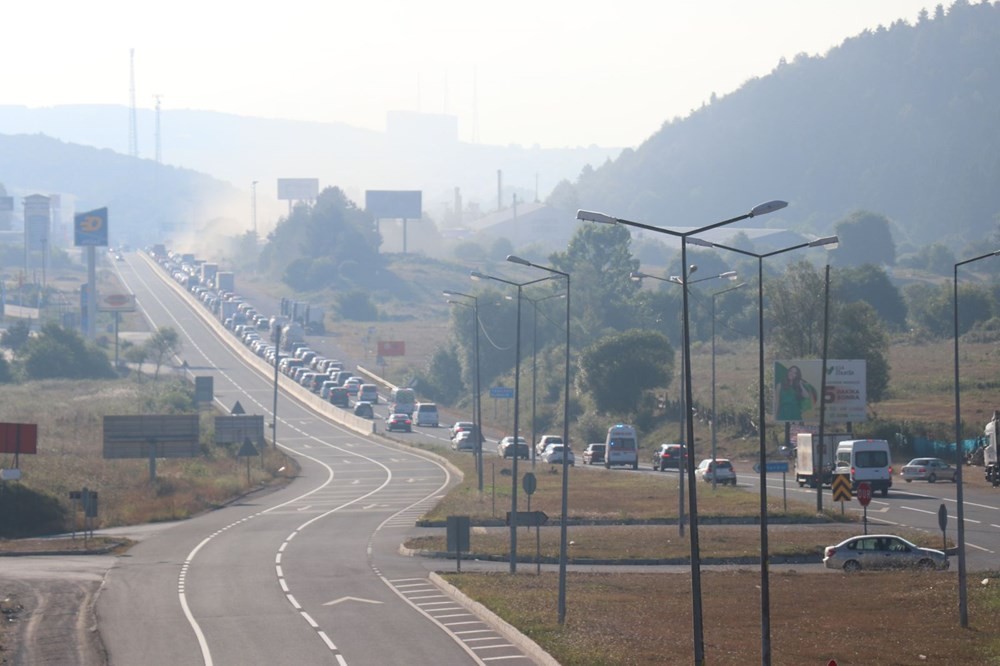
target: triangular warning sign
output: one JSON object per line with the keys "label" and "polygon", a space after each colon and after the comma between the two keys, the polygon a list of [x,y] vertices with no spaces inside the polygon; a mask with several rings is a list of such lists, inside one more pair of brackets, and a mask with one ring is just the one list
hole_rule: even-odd
{"label": "triangular warning sign", "polygon": [[237,401],[231,410],[231,415],[242,415],[246,413],[239,401]]}
{"label": "triangular warning sign", "polygon": [[238,453],[238,457],[246,457],[255,456],[259,454],[256,448],[249,438],[246,438]]}

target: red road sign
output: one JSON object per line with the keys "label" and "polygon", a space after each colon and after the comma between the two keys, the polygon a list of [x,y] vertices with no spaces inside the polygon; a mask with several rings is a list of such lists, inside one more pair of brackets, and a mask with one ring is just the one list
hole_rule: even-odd
{"label": "red road sign", "polygon": [[872,499],[872,491],[871,484],[867,482],[863,482],[858,485],[856,494],[859,502],[863,507],[867,507]]}

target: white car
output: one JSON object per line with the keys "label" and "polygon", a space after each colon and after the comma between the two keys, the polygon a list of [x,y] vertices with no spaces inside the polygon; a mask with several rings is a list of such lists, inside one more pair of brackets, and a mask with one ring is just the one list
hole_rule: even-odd
{"label": "white car", "polygon": [[713,459],[705,459],[701,461],[697,470],[697,474],[705,481],[711,483],[714,477],[715,483],[724,485],[729,484],[735,486],[737,482],[735,470],[733,468],[730,460],[723,458],[716,458],[713,464]]}
{"label": "white car", "polygon": [[555,444],[563,444],[563,440],[561,436],[555,435],[542,435],[539,439],[535,446],[535,451],[536,457],[544,457],[548,446]]}
{"label": "white car", "polygon": [[575,456],[572,450],[561,444],[549,444],[545,451],[543,458],[544,462],[551,464],[563,464],[563,457],[566,456],[566,465],[575,466]]}

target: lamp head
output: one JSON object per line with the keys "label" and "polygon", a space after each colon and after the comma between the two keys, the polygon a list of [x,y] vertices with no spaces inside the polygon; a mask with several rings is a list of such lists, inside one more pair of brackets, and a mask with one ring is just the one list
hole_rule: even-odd
{"label": "lamp head", "polygon": [[505,259],[509,262],[527,266],[532,266],[531,262],[517,256],[513,255],[508,255]]}
{"label": "lamp head", "polygon": [[470,278],[475,281],[479,281],[484,279],[488,279],[488,276],[477,271],[470,271]]}
{"label": "lamp head", "polygon": [[820,238],[810,242],[808,247],[824,247],[828,250],[832,250],[837,248],[839,244],[839,237],[835,235],[835,236]]}
{"label": "lamp head", "polygon": [[727,279],[733,281],[738,280],[738,275],[736,271],[728,271],[720,274],[718,278]]}
{"label": "lamp head", "polygon": [[752,217],[767,214],[786,207],[789,203],[779,200],[773,200],[756,206],[750,211],[749,215]]}
{"label": "lamp head", "polygon": [[629,274],[629,279],[635,282],[639,282],[646,277],[650,277],[646,274],[638,271],[634,271]]}
{"label": "lamp head", "polygon": [[594,211],[589,211],[581,209],[577,211],[577,219],[583,221],[589,221],[607,224],[617,224],[617,219],[606,214]]}

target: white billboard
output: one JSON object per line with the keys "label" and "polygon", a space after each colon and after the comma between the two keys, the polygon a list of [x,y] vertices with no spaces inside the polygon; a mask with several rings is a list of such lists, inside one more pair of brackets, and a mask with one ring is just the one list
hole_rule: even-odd
{"label": "white billboard", "polygon": [[277,182],[278,200],[303,201],[312,201],[317,199],[319,190],[319,180],[316,178],[279,178]]}
{"label": "white billboard", "polygon": [[[778,360],[774,364],[773,418],[777,421],[818,423],[820,416],[819,394],[823,383],[822,359],[803,359],[799,360]],[[826,369],[824,408],[824,423],[864,422],[867,418],[866,375],[866,362],[862,360],[840,360],[828,359]]]}

